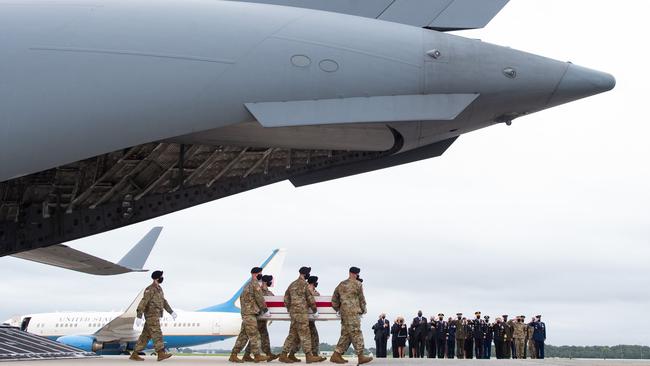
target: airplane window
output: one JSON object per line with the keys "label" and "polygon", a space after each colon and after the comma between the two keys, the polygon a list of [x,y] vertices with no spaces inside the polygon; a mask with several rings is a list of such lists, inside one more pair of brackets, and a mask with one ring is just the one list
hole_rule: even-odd
{"label": "airplane window", "polygon": [[58,324],[59,323],[55,324],[55,328],[58,328]]}

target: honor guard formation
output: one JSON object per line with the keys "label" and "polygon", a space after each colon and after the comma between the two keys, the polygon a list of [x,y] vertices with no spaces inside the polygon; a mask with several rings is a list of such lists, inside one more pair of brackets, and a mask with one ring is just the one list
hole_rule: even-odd
{"label": "honor guard formation", "polygon": [[544,359],[544,343],[546,339],[546,328],[545,323],[541,321],[541,315],[534,316],[530,322],[525,322],[525,316],[522,315],[508,321],[508,314],[497,318],[495,322],[490,322],[490,316],[482,316],[480,311],[475,312],[475,319],[468,319],[461,313],[456,314],[456,320],[449,317],[446,321],[444,313],[439,313],[437,318],[432,316],[428,322],[420,310],[408,327],[403,317],[398,317],[392,326],[382,313],[373,327],[378,358],[386,357],[387,347],[387,341],[390,335],[392,343],[393,358],[403,358],[407,356],[411,358],[430,358],[489,359],[492,355],[492,347],[493,341],[497,359],[523,358]]}
{"label": "honor guard formation", "polygon": [[[290,324],[289,333],[285,340],[281,353],[277,355],[271,351],[266,317],[271,316],[264,300],[264,296],[274,296],[267,288],[272,285],[273,277],[269,275],[262,275],[263,269],[255,266],[251,271],[251,279],[240,295],[242,323],[241,329],[231,353],[229,361],[234,363],[271,361],[277,359],[283,363],[294,363],[302,361],[295,356],[301,347],[304,352],[307,364],[325,361],[325,357],[320,357],[318,332],[314,321],[310,321],[309,314],[314,318],[319,318],[315,297],[321,295],[316,289],[318,285],[318,277],[311,275],[311,267],[300,267],[298,278],[289,285],[284,295],[284,303],[290,316]],[[341,321],[341,335],[330,361],[339,364],[348,363],[342,356],[352,344],[357,354],[359,364],[369,363],[373,358],[364,355],[364,342],[361,327],[361,316],[366,313],[366,305],[359,268],[351,267],[347,278],[336,287],[332,296],[332,305]],[[237,356],[246,346],[243,360]]]}

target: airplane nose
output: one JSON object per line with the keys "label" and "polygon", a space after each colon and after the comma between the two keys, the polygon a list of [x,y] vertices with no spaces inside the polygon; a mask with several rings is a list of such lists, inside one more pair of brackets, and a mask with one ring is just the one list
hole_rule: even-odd
{"label": "airplane nose", "polygon": [[611,90],[615,87],[616,81],[614,77],[607,73],[579,66],[570,63],[565,73],[554,93],[549,101],[549,105],[554,106],[601,93]]}

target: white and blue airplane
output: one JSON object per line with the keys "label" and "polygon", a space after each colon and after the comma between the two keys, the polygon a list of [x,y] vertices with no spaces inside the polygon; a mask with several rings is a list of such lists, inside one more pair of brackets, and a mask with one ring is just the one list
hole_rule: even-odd
{"label": "white and blue airplane", "polygon": [[[137,307],[143,294],[143,289],[124,312],[62,312],[31,314],[14,317],[4,322],[28,332],[49,338],[74,347],[103,354],[118,354],[132,350],[142,329],[134,325]],[[194,311],[175,310],[178,315],[175,320],[167,313],[161,320],[161,328],[164,335],[164,341],[167,348],[189,347],[223,340],[239,335],[241,322],[239,298],[243,287],[248,283],[248,279],[235,294],[226,302]],[[265,273],[272,274],[276,284],[286,255],[286,250],[276,248],[261,266]],[[147,348],[152,349],[151,341]]]}

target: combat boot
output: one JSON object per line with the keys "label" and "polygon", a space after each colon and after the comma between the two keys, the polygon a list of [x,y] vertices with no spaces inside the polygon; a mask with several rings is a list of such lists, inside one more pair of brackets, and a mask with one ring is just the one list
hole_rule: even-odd
{"label": "combat boot", "polygon": [[144,358],[140,357],[138,353],[136,352],[132,352],[129,358],[130,360],[139,361],[144,361]]}
{"label": "combat boot", "polygon": [[288,357],[292,362],[297,363],[302,362],[302,360],[296,357],[294,352],[293,352],[289,354]]}
{"label": "combat boot", "polygon": [[254,360],[251,356],[250,353],[245,353],[242,359],[245,362],[254,362]]}
{"label": "combat boot", "polygon": [[268,361],[268,357],[264,355],[258,354],[257,353],[254,357],[253,362],[257,363],[261,362]]}
{"label": "combat boot", "polygon": [[310,364],[311,363],[316,363],[321,362],[321,358],[318,356],[312,353],[308,353],[307,355],[306,353],[306,363]]}
{"label": "combat boot", "polygon": [[158,352],[157,353],[157,361],[162,361],[171,357],[172,357],[172,354],[165,351],[166,350],[162,350]]}
{"label": "combat boot", "polygon": [[293,363],[295,362],[288,357],[286,352],[282,352],[279,356],[278,360],[283,363]]}
{"label": "combat boot", "polygon": [[364,354],[359,354],[358,357],[358,363],[359,365],[371,362],[373,359],[374,358],[367,356],[362,355]]}
{"label": "combat boot", "polygon": [[233,353],[235,352],[231,353],[229,360],[229,362],[238,363],[243,363],[244,361],[238,358],[238,357],[237,353]]}
{"label": "combat boot", "polygon": [[279,355],[274,354],[271,352],[272,353],[267,353],[267,358],[268,358],[267,362],[271,362],[279,357]]}
{"label": "combat boot", "polygon": [[348,361],[344,359],[340,353],[336,352],[334,352],[332,356],[330,358],[330,362],[338,364],[344,364],[348,362]]}

